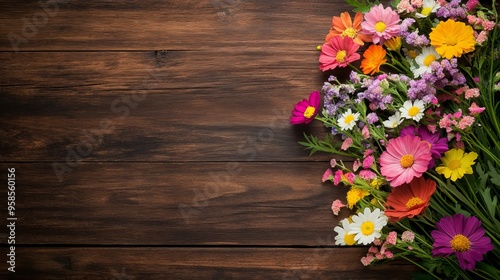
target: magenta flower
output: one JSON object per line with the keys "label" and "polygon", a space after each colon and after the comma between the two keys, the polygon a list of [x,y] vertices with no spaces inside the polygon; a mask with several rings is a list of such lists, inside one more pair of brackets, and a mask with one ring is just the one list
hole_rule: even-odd
{"label": "magenta flower", "polygon": [[387,150],[382,153],[379,159],[381,167],[381,174],[386,177],[392,187],[396,187],[406,183],[410,183],[414,177],[421,177],[424,172],[427,171],[429,162],[432,158],[431,152],[428,144],[422,141],[419,137],[409,135],[405,136],[401,136],[390,140],[387,146]]}
{"label": "magenta flower", "polygon": [[418,129],[414,126],[409,126],[402,129],[399,136],[404,136],[408,135],[421,137],[419,138],[428,144],[432,155],[432,159],[429,163],[429,169],[434,167],[435,163],[435,159],[441,158],[444,153],[449,149],[448,145],[448,141],[446,137],[440,138],[439,132],[432,133],[429,129],[424,126],[420,126]]}
{"label": "magenta flower", "polygon": [[309,100],[305,99],[297,103],[294,108],[292,112],[292,116],[290,118],[290,124],[307,124],[311,122],[318,113],[320,105],[321,97],[320,93],[318,91],[314,91],[310,93]]}
{"label": "magenta flower", "polygon": [[360,59],[360,55],[356,52],[359,48],[358,44],[354,43],[353,39],[347,36],[334,36],[326,43],[321,47],[321,53],[319,57],[320,67],[321,71],[325,71],[339,67],[346,67],[350,63]]}
{"label": "magenta flower", "polygon": [[482,261],[484,254],[494,249],[489,237],[485,236],[485,231],[481,226],[481,222],[474,216],[467,217],[462,214],[456,214],[453,216],[444,216],[436,225],[436,229],[431,232],[432,237],[434,240],[432,252],[433,256],[447,257],[454,253],[458,260],[459,266],[465,270],[473,270],[478,262]]}
{"label": "magenta flower", "polygon": [[365,21],[361,23],[362,28],[364,33],[369,35],[373,35],[373,43],[378,44],[383,44],[385,40],[389,39],[394,36],[398,36],[400,29],[400,24],[399,26],[400,19],[398,13],[390,8],[391,7],[384,8],[382,4],[374,6],[364,15]]}

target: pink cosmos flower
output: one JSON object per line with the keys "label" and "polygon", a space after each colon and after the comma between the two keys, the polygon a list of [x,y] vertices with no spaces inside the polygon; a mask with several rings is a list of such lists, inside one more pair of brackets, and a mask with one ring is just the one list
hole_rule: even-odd
{"label": "pink cosmos flower", "polygon": [[345,67],[349,64],[359,59],[360,59],[360,54],[356,53],[359,48],[359,45],[355,43],[353,39],[347,36],[336,36],[331,38],[329,42],[325,43],[321,48],[321,53],[319,57],[320,67],[321,71],[325,71],[339,67]]}
{"label": "pink cosmos flower", "polygon": [[456,255],[460,267],[465,270],[474,270],[476,263],[482,261],[484,254],[494,249],[490,238],[485,235],[485,230],[481,225],[481,221],[477,218],[473,216],[467,217],[460,213],[453,216],[444,216],[436,225],[436,230],[431,231],[431,235],[434,240],[432,252],[433,256],[447,257],[453,254]]}
{"label": "pink cosmos flower", "polygon": [[448,151],[448,143],[447,138],[443,137],[441,138],[439,132],[432,133],[432,132],[428,130],[426,126],[421,126],[418,128],[412,125],[402,129],[399,136],[411,135],[420,137],[420,139],[428,144],[432,155],[432,159],[429,164],[428,168],[433,168],[435,163],[434,160],[436,159],[440,159],[444,152]]}
{"label": "pink cosmos flower", "polygon": [[343,204],[338,198],[337,200],[333,201],[331,208],[334,215],[338,215],[340,211],[340,210],[342,207],[346,207],[348,205]]}
{"label": "pink cosmos flower", "polygon": [[414,177],[421,177],[424,172],[427,171],[429,162],[433,158],[428,144],[416,136],[407,135],[391,139],[387,146],[387,150],[382,153],[379,159],[381,167],[381,174],[386,177],[392,187],[396,187],[406,183],[410,183]]}
{"label": "pink cosmos flower", "polygon": [[308,100],[304,99],[296,104],[292,112],[292,116],[290,118],[290,123],[295,125],[296,124],[307,124],[311,122],[315,117],[318,114],[321,101],[321,94],[317,91],[311,92]]}
{"label": "pink cosmos flower", "polygon": [[391,7],[384,8],[382,4],[374,6],[364,15],[365,21],[361,23],[364,34],[373,35],[372,43],[379,44],[383,44],[385,40],[390,39],[390,38],[399,34],[400,26],[399,24],[400,20],[398,13],[390,8]]}

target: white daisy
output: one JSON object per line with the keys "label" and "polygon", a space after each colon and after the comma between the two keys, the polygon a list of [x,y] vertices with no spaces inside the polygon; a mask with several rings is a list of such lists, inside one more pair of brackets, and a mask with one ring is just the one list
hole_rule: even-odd
{"label": "white daisy", "polygon": [[347,112],[344,113],[340,116],[342,117],[338,119],[338,125],[340,126],[341,130],[350,130],[355,126],[356,122],[359,118],[360,113],[352,113],[351,109],[348,109]]}
{"label": "white daisy", "polygon": [[441,58],[441,56],[436,52],[435,48],[431,46],[427,46],[422,49],[422,51],[415,59],[417,66],[412,66],[411,69],[415,77],[416,78],[420,77],[423,73],[430,73],[432,69],[431,70],[431,66],[432,62],[437,60]]}
{"label": "white daisy", "polygon": [[365,208],[363,213],[358,213],[360,214],[352,216],[353,223],[350,224],[350,230],[347,234],[355,234],[354,240],[359,244],[367,245],[373,242],[375,238],[380,238],[381,234],[380,232],[385,225],[387,224],[388,220],[387,216],[381,211],[377,208],[372,212],[368,207]]}
{"label": "white daisy", "polygon": [[404,102],[403,106],[399,109],[402,117],[408,119],[412,119],[418,122],[420,121],[424,114],[425,107],[424,106],[424,102],[421,100],[416,100],[412,103],[413,102],[409,100]]}
{"label": "white daisy", "polygon": [[347,245],[352,246],[350,245],[355,245],[354,234],[349,234],[347,233],[351,230],[349,222],[347,218],[346,218],[341,221],[342,225],[343,226],[336,226],[333,231],[337,232],[337,234],[335,238],[335,245]]}
{"label": "white daisy", "polygon": [[404,121],[403,120],[399,111],[396,111],[395,114],[389,117],[388,120],[384,121],[383,122],[384,126],[388,128],[395,128],[400,124]]}
{"label": "white daisy", "polygon": [[424,18],[428,17],[431,13],[434,13],[441,7],[436,1],[432,0],[424,0],[423,2],[422,9],[420,13],[417,12],[415,15],[417,18]]}

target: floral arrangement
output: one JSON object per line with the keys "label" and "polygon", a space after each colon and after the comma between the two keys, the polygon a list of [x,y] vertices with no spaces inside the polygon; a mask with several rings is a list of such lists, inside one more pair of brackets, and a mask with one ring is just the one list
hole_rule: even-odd
{"label": "floral arrangement", "polygon": [[[495,0],[487,7],[475,0],[462,1],[458,0],[398,0],[386,6],[369,0],[346,0],[353,8],[353,13],[345,12],[333,17],[331,28],[319,50],[319,67],[323,72],[348,67],[352,70],[348,77],[338,78],[332,73],[320,91],[311,91],[309,98],[296,103],[290,118],[291,125],[306,125],[314,121],[320,121],[327,129],[322,137],[304,134],[305,141],[299,142],[312,152],[325,152],[334,155],[321,180],[325,183],[346,188],[346,197],[334,198],[331,208],[335,216],[345,207],[352,215],[344,219],[334,229],[336,246],[369,245],[367,254],[360,260],[364,266],[400,258],[410,261],[421,268],[425,275],[441,279],[500,279],[500,208],[498,204],[500,193],[500,28]],[[334,156],[349,157],[353,163],[348,165]]]}

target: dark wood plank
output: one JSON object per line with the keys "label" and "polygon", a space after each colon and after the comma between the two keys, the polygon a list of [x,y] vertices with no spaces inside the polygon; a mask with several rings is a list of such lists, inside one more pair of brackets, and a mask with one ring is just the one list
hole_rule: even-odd
{"label": "dark wood plank", "polygon": [[42,3],[55,2],[60,3],[44,9],[37,0],[25,1],[3,0],[0,3],[0,50],[6,51],[19,50],[159,50],[163,49],[185,50],[216,49],[223,51],[242,48],[255,50],[268,49],[307,50],[314,47],[315,42],[321,42],[328,30],[333,12],[349,9],[343,0],[326,1],[314,0],[293,2],[282,0],[269,1],[265,0],[247,1],[237,0],[143,1],[71,1],[67,0],[41,1]]}
{"label": "dark wood plank", "polygon": [[[36,163],[19,164],[21,163],[0,164],[1,177],[6,178],[7,168],[15,167],[16,171],[16,216],[19,220],[16,227],[16,244],[74,244],[191,245],[277,245],[290,246],[299,245],[316,246],[318,237],[333,245],[334,228],[341,218],[350,214],[346,210],[337,217],[332,214],[330,207],[335,198],[345,198],[346,188],[329,186],[321,183],[321,175],[328,166],[326,162],[310,163],[272,162],[266,163],[229,162],[218,163],[82,163],[74,167],[71,173],[65,174],[63,182],[59,182],[50,164]],[[5,244],[8,232],[1,231],[0,241]],[[0,201],[7,201],[7,192],[0,192]],[[6,208],[2,207],[0,213],[7,217]]]}
{"label": "dark wood plank", "polygon": [[[0,70],[0,133],[0,148],[2,160],[15,161],[37,161],[68,160],[73,152],[79,159],[89,161],[145,161],[191,161],[308,160],[307,153],[296,142],[303,139],[302,128],[296,128],[288,124],[289,115],[295,103],[308,95],[311,90],[320,88],[323,76],[317,68],[317,52],[296,53],[292,56],[279,52],[239,53],[228,57],[218,52],[136,52],[58,53],[42,52],[38,53],[0,53],[0,60],[5,61]],[[324,131],[319,125],[315,131]]]}
{"label": "dark wood plank", "polygon": [[410,279],[412,272],[416,271],[415,267],[399,261],[375,267],[363,267],[359,260],[366,252],[366,248],[300,248],[296,249],[276,248],[115,248],[28,248],[17,248],[16,273],[11,273],[4,269],[0,269],[0,278],[5,279],[111,279],[261,279],[405,279]]}

